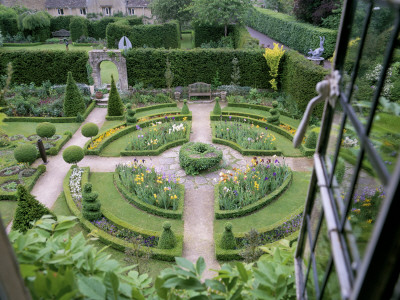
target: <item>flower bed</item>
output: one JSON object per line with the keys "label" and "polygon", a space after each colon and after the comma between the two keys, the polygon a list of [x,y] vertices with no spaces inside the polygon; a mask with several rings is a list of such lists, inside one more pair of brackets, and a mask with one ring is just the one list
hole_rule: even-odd
{"label": "flower bed", "polygon": [[126,125],[121,125],[123,126],[120,126],[110,129],[103,133],[91,142],[87,148],[89,150],[93,150],[99,147],[99,146],[103,141],[105,139],[109,137],[119,131],[126,128]]}
{"label": "flower bed", "polygon": [[291,173],[290,169],[285,164],[281,164],[278,160],[273,161],[261,159],[259,161],[255,156],[252,160],[252,165],[247,167],[247,168],[244,172],[238,169],[234,169],[234,173],[230,172],[226,173],[220,172],[220,183],[218,187],[219,210],[239,210],[258,201],[276,190],[282,185],[284,181],[290,177]]}
{"label": "flower bed", "polygon": [[203,143],[198,143],[191,142],[182,146],[180,150],[179,155],[180,166],[184,169],[187,174],[192,175],[197,175],[201,171],[206,170],[217,165],[221,161],[222,157],[222,151],[218,150],[212,145]]}

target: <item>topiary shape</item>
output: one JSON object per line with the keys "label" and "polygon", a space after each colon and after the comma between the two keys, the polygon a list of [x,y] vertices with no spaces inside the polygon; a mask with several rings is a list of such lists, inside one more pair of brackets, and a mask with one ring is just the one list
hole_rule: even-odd
{"label": "topiary shape", "polygon": [[216,115],[221,115],[222,111],[219,103],[219,97],[216,97],[215,100],[215,105],[213,110],[213,114]]}
{"label": "topiary shape", "polygon": [[317,138],[317,133],[315,131],[311,131],[308,135],[305,142],[305,147],[313,149],[316,147],[318,136]]}
{"label": "topiary shape", "polygon": [[108,105],[108,116],[122,116],[124,111],[124,107],[116,87],[116,85],[112,74],[111,76],[111,88],[109,96]]}
{"label": "topiary shape", "polygon": [[181,112],[181,114],[185,114],[185,115],[190,113],[190,111],[187,104],[187,100],[185,99],[184,98],[183,106]]}
{"label": "topiary shape", "polygon": [[97,201],[98,196],[98,192],[92,192],[92,184],[87,182],[84,186],[82,194],[82,214],[87,220],[92,221],[100,219],[102,216],[102,214],[100,210],[101,204]]}
{"label": "topiary shape", "polygon": [[228,223],[225,223],[225,230],[222,236],[220,243],[220,247],[223,249],[229,250],[233,250],[236,249],[236,240],[233,234],[232,229],[232,225],[230,222],[226,222]]}
{"label": "topiary shape", "polygon": [[86,137],[90,137],[92,142],[92,137],[96,136],[97,135],[99,131],[99,127],[95,123],[91,123],[91,122],[84,125],[81,130],[82,135]]}
{"label": "topiary shape", "polygon": [[163,249],[171,249],[175,247],[176,245],[176,238],[173,231],[171,230],[171,226],[170,222],[167,221],[163,223],[163,231],[159,240],[158,244],[158,248]]}
{"label": "topiary shape", "polygon": [[37,135],[41,137],[42,138],[51,138],[56,132],[56,128],[54,124],[48,122],[44,122],[37,125],[36,130]]}
{"label": "topiary shape", "polygon": [[28,192],[24,186],[18,184],[17,191],[17,196],[18,202],[13,221],[12,230],[18,230],[22,232],[25,232],[33,226],[30,223],[35,221],[39,219],[44,215],[50,215],[52,214],[49,209],[42,204],[33,196]]}
{"label": "topiary shape", "polygon": [[199,142],[189,142],[182,146],[179,152],[179,156],[180,166],[185,170],[186,174],[191,175],[197,175],[201,171],[208,169],[215,166],[219,164],[221,160],[223,155],[222,151],[217,149],[212,145]]}
{"label": "topiary shape", "polygon": [[72,72],[68,72],[67,83],[65,91],[65,95],[63,107],[64,112],[64,116],[69,117],[73,117],[77,116],[79,112],[83,113],[85,109],[85,106],[83,98],[72,76]]}
{"label": "topiary shape", "polygon": [[272,124],[276,125],[280,125],[280,114],[277,108],[278,107],[278,103],[277,101],[273,101],[272,103],[273,109],[270,110],[271,116],[272,117],[267,117],[267,121]]}
{"label": "topiary shape", "polygon": [[78,146],[74,145],[67,148],[63,151],[63,157],[64,161],[70,164],[76,164],[84,158],[84,152],[82,148]]}
{"label": "topiary shape", "polygon": [[127,123],[136,123],[137,120],[135,116],[136,111],[131,109],[128,109],[127,111],[127,115],[126,119]]}
{"label": "topiary shape", "polygon": [[38,153],[37,149],[34,145],[30,144],[25,144],[18,146],[14,151],[14,157],[19,163],[23,163],[27,165],[29,165],[35,161],[38,155]]}

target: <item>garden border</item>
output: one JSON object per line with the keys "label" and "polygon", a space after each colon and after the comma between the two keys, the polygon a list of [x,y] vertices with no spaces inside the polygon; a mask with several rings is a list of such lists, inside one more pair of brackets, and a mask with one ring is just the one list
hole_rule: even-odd
{"label": "garden border", "polygon": [[219,187],[220,183],[214,186],[214,214],[216,219],[228,219],[232,218],[243,217],[262,208],[266,206],[279,197],[290,185],[293,179],[293,172],[289,169],[290,173],[289,177],[275,190],[266,196],[260,199],[253,203],[239,209],[231,210],[221,210],[219,207]]}
{"label": "garden border", "polygon": [[113,178],[114,180],[114,184],[117,189],[124,197],[127,201],[134,205],[138,208],[146,212],[159,216],[166,218],[177,219],[182,220],[185,191],[184,185],[180,184],[178,185],[179,189],[179,197],[180,201],[179,201],[177,210],[173,211],[174,210],[168,210],[156,207],[152,205],[146,203],[141,200],[135,195],[131,192],[127,190],[127,189],[122,183],[117,173],[118,172],[114,172]]}
{"label": "garden border", "polygon": [[[87,230],[94,233],[98,236],[99,240],[119,251],[123,251],[127,248],[131,248],[132,244],[123,240],[110,235],[100,229],[88,221],[84,219],[80,210],[76,206],[72,198],[69,187],[69,180],[72,170],[70,168],[63,182],[63,189],[67,204],[70,210],[78,219],[80,223]],[[169,249],[152,248],[152,258],[165,261],[175,261],[175,256],[182,256],[183,243],[183,239],[182,235],[176,235],[177,242],[175,248]],[[89,182],[89,175],[90,169],[86,166],[82,175],[81,186],[84,183]],[[136,228],[122,220],[115,217],[116,219],[112,220],[117,226],[126,227],[116,222],[122,221],[122,223],[129,225],[132,228]],[[106,210],[100,209],[104,216],[107,215],[113,218],[114,216]],[[147,232],[153,232],[140,228],[141,231],[132,230],[139,234]],[[160,237],[161,233],[156,235]]]}

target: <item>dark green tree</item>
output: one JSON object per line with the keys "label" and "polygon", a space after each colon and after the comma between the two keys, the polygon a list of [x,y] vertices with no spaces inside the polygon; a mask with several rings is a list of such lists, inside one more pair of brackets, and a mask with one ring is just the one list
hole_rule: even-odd
{"label": "dark green tree", "polygon": [[17,189],[17,194],[18,202],[13,221],[12,230],[18,230],[22,232],[26,232],[30,228],[32,228],[31,222],[33,222],[39,219],[44,215],[48,215],[52,214],[49,209],[42,204],[33,196],[28,192],[24,186],[19,185]]}
{"label": "dark green tree", "polygon": [[108,116],[122,116],[124,112],[124,107],[118,92],[116,86],[113,76],[111,74],[111,88],[109,96],[108,105]]}
{"label": "dark green tree", "polygon": [[100,210],[101,205],[97,199],[98,197],[98,193],[92,191],[92,184],[87,182],[84,186],[82,196],[82,214],[87,220],[92,221],[100,219],[102,216],[102,214]]}
{"label": "dark green tree", "polygon": [[156,16],[158,20],[162,22],[166,22],[170,20],[178,20],[180,24],[189,21],[191,18],[191,13],[188,8],[193,0],[152,0],[151,3],[152,14]]}
{"label": "dark green tree", "polygon": [[85,106],[83,98],[72,76],[72,72],[68,72],[67,83],[65,91],[65,95],[63,107],[65,117],[76,117],[79,112],[83,113],[85,109]]}

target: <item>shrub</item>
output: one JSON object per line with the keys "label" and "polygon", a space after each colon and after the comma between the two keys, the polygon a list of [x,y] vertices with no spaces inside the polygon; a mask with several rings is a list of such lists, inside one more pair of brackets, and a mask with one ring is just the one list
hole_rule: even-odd
{"label": "shrub", "polygon": [[116,85],[112,74],[111,77],[111,88],[109,96],[108,105],[108,116],[122,116],[124,111],[123,103],[122,102],[116,87]]}
{"label": "shrub", "polygon": [[305,142],[305,146],[308,148],[315,149],[317,142],[318,137],[316,132],[315,131],[311,131],[307,137]]}
{"label": "shrub", "polygon": [[233,250],[236,249],[236,240],[233,234],[232,229],[232,225],[230,222],[226,222],[228,223],[225,223],[225,230],[222,236],[220,243],[220,247],[223,249],[229,250]]}
{"label": "shrub", "polygon": [[310,51],[310,48],[315,49],[319,47],[319,36],[325,36],[324,51],[323,55],[325,58],[332,56],[336,45],[336,41],[337,31],[329,29],[318,27],[305,23],[298,22],[294,17],[267,9],[255,8],[257,9],[250,10],[246,18],[246,24],[256,30],[266,34],[273,39],[280,42],[290,48],[306,54]]}
{"label": "shrub", "polygon": [[42,138],[51,138],[56,132],[56,128],[54,124],[48,122],[44,122],[37,125],[36,130],[37,135],[41,137]]}
{"label": "shrub", "polygon": [[127,115],[126,119],[127,123],[134,124],[132,123],[136,123],[137,119],[136,120],[135,114],[136,112],[134,110],[130,109],[127,110]]}
{"label": "shrub", "polygon": [[100,210],[101,205],[97,199],[98,197],[98,193],[96,192],[92,192],[92,184],[87,182],[84,186],[82,194],[82,213],[83,217],[90,221],[99,220],[102,216],[102,214]]}
{"label": "shrub", "polygon": [[278,90],[277,84],[277,80],[280,61],[282,57],[284,54],[285,50],[283,50],[283,44],[280,48],[278,43],[272,43],[274,44],[274,48],[273,49],[267,48],[265,48],[265,52],[263,56],[264,56],[270,69],[269,73],[272,78],[269,82],[274,91]]}
{"label": "shrub", "polygon": [[72,41],[75,42],[82,36],[88,37],[88,31],[87,24],[88,22],[86,18],[76,16],[71,19],[69,27]]}
{"label": "shrub", "polygon": [[185,98],[183,104],[181,112],[181,114],[189,114],[190,112],[187,104],[187,100]]}
{"label": "shrub", "polygon": [[222,111],[219,103],[219,97],[216,97],[215,100],[215,105],[213,110],[213,114],[217,115],[221,115]]}
{"label": "shrub", "polygon": [[78,146],[74,145],[72,146],[70,146],[63,151],[63,158],[66,163],[72,164],[76,164],[84,158],[84,152],[82,148]]}
{"label": "shrub", "polygon": [[271,116],[272,117],[267,117],[267,121],[272,124],[277,125],[281,124],[280,123],[280,114],[278,108],[278,103],[277,101],[273,101],[272,104],[273,108],[270,110]]}
{"label": "shrub", "polygon": [[69,16],[60,16],[51,18],[50,25],[50,29],[52,32],[61,30],[62,29],[68,30],[70,29],[70,25],[71,19],[74,17],[71,15]]}
{"label": "shrub", "polygon": [[99,131],[99,128],[95,123],[91,123],[91,122],[84,125],[81,130],[82,135],[86,137],[90,137],[92,142],[92,137],[96,136],[97,135]]}
{"label": "shrub", "polygon": [[34,145],[30,144],[23,144],[19,146],[14,150],[14,156],[18,163],[23,163],[27,165],[28,165],[32,163],[37,159],[38,153],[37,149]]}
{"label": "shrub", "polygon": [[163,249],[171,249],[175,247],[176,243],[176,239],[174,233],[171,229],[171,223],[167,221],[163,223],[163,231],[160,237],[158,245],[158,248]]}
{"label": "shrub", "polygon": [[80,113],[83,113],[85,109],[84,101],[82,96],[72,76],[72,72],[68,72],[67,85],[66,84],[64,103],[63,108],[65,117],[70,117],[77,116],[79,112]]}
{"label": "shrub", "polygon": [[18,202],[13,221],[12,229],[17,231],[26,232],[30,228],[32,228],[31,222],[33,222],[39,219],[44,215],[50,215],[52,214],[49,209],[48,209],[31,195],[23,185],[19,185],[17,189],[17,194]]}
{"label": "shrub", "polygon": [[1,7],[0,5],[0,30],[5,37],[8,33],[8,35],[13,36],[17,34],[18,30],[17,18],[18,16],[16,12],[11,8],[2,5]]}
{"label": "shrub", "polygon": [[[196,24],[194,28],[194,43],[195,47],[200,47],[202,44],[212,42],[218,42],[225,34],[225,27],[223,26],[206,25],[200,24]],[[234,32],[235,25],[229,25],[228,28],[228,35]]]}
{"label": "shrub", "polygon": [[217,165],[221,161],[222,157],[222,151],[218,150],[212,145],[198,142],[197,143],[189,142],[181,147],[179,154],[180,166],[184,169],[187,174],[192,175],[197,175],[201,171],[205,170]]}
{"label": "shrub", "polygon": [[18,21],[21,25],[25,36],[31,35],[34,41],[38,41],[43,42],[50,37],[50,21],[51,17],[50,14],[44,11],[39,11],[34,13],[27,13],[21,14]]}

